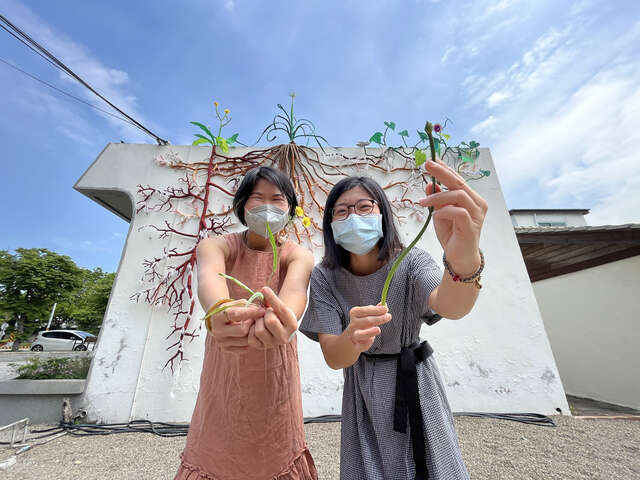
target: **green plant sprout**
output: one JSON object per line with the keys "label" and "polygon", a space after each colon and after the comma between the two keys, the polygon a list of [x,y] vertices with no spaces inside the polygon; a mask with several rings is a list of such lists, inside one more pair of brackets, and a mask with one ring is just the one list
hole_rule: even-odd
{"label": "green plant sprout", "polygon": [[237,142],[238,133],[236,133],[230,137],[226,138],[221,136],[222,128],[228,124],[231,120],[229,109],[224,109],[222,114],[220,114],[218,102],[214,102],[215,111],[219,122],[218,134],[214,136],[209,128],[203,124],[198,122],[189,122],[192,124],[200,128],[207,135],[198,134],[194,134],[197,138],[193,141],[192,145],[196,146],[205,143],[207,143],[213,146],[218,146],[223,152],[228,153],[229,149],[229,146]]}
{"label": "green plant sprout", "polygon": [[[384,121],[385,128],[383,132],[377,131],[369,138],[369,143],[374,143],[382,147],[387,147],[395,151],[403,147],[402,146],[394,147],[388,146],[386,142],[388,130],[391,130],[395,132],[396,127],[396,123],[392,121]],[[427,136],[423,132],[417,131],[419,135],[419,139],[414,145],[410,147],[407,142],[407,138],[410,136],[408,130],[405,129],[396,133],[401,138],[405,148],[412,149],[418,148],[416,147],[427,140]]]}
{"label": "green plant sprout", "polygon": [[307,146],[311,139],[315,140],[319,147],[324,151],[321,141],[328,145],[327,139],[315,133],[315,125],[310,120],[302,118],[298,120],[294,115],[294,107],[295,91],[288,94],[291,98],[291,104],[289,112],[280,104],[276,106],[282,113],[275,115],[271,123],[265,128],[256,142],[256,145],[265,134],[268,142],[274,141],[277,137],[279,131],[284,132],[287,136],[290,143],[295,143],[296,139],[301,138],[305,139]]}

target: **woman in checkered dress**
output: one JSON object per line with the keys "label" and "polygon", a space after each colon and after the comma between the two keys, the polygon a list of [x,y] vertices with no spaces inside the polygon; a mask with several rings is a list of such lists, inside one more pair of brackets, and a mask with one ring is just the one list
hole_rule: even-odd
{"label": "woman in checkered dress", "polygon": [[323,262],[312,270],[309,303],[300,330],[313,340],[320,342],[327,364],[334,369],[342,368],[344,375],[341,442],[341,480],[368,480],[415,479],[421,480],[469,479],[461,454],[452,415],[437,366],[428,343],[418,341],[421,323],[433,324],[442,317],[457,319],[467,314],[475,302],[479,291],[478,272],[484,262],[478,247],[480,232],[487,208],[486,202],[455,172],[442,163],[429,162],[428,171],[447,187],[447,191],[430,195],[419,203],[435,208],[434,220],[437,236],[444,249],[450,271],[443,273],[427,252],[417,248],[412,249],[399,266],[391,283],[386,307],[378,304],[387,273],[402,249],[394,223],[389,201],[378,184],[368,177],[348,177],[337,183],[328,196],[323,219],[325,254]]}

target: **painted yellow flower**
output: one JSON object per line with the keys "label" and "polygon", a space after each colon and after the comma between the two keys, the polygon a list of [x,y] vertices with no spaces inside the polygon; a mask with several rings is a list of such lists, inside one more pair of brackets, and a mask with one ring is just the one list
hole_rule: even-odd
{"label": "painted yellow flower", "polygon": [[213,102],[215,107],[217,108],[219,105],[217,101],[215,101]]}
{"label": "painted yellow flower", "polygon": [[227,114],[231,113],[230,112],[230,110],[228,109],[224,109],[224,113]]}
{"label": "painted yellow flower", "polygon": [[306,228],[308,228],[311,224],[311,220],[310,218],[305,216],[302,221],[302,225]]}
{"label": "painted yellow flower", "polygon": [[302,217],[304,216],[304,212],[302,208],[303,207],[297,206],[295,210],[295,212],[298,217]]}

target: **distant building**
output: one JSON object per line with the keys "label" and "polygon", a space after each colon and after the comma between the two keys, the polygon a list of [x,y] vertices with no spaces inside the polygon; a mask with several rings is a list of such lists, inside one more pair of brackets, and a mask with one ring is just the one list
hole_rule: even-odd
{"label": "distant building", "polygon": [[565,390],[569,394],[604,401],[638,409],[640,405],[640,383],[637,378],[640,367],[640,331],[638,325],[640,305],[640,224],[587,226],[583,216],[590,210],[531,210],[509,210],[527,270],[534,290]]}
{"label": "distant building", "polygon": [[584,216],[589,213],[589,209],[511,209],[509,211],[514,227],[578,227],[587,225]]}

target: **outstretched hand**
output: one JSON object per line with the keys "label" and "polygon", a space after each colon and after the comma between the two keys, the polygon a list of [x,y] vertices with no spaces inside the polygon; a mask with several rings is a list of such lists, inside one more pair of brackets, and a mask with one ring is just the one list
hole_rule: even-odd
{"label": "outstretched hand", "polygon": [[447,188],[447,191],[440,191],[437,185],[434,193],[433,185],[428,185],[427,192],[427,197],[418,201],[422,206],[434,208],[433,217],[436,235],[443,248],[448,261],[455,272],[462,276],[475,272],[481,263],[479,252],[479,244],[480,234],[488,207],[487,203],[478,193],[474,191],[460,175],[439,159],[437,162],[428,161],[425,165],[426,171]]}

